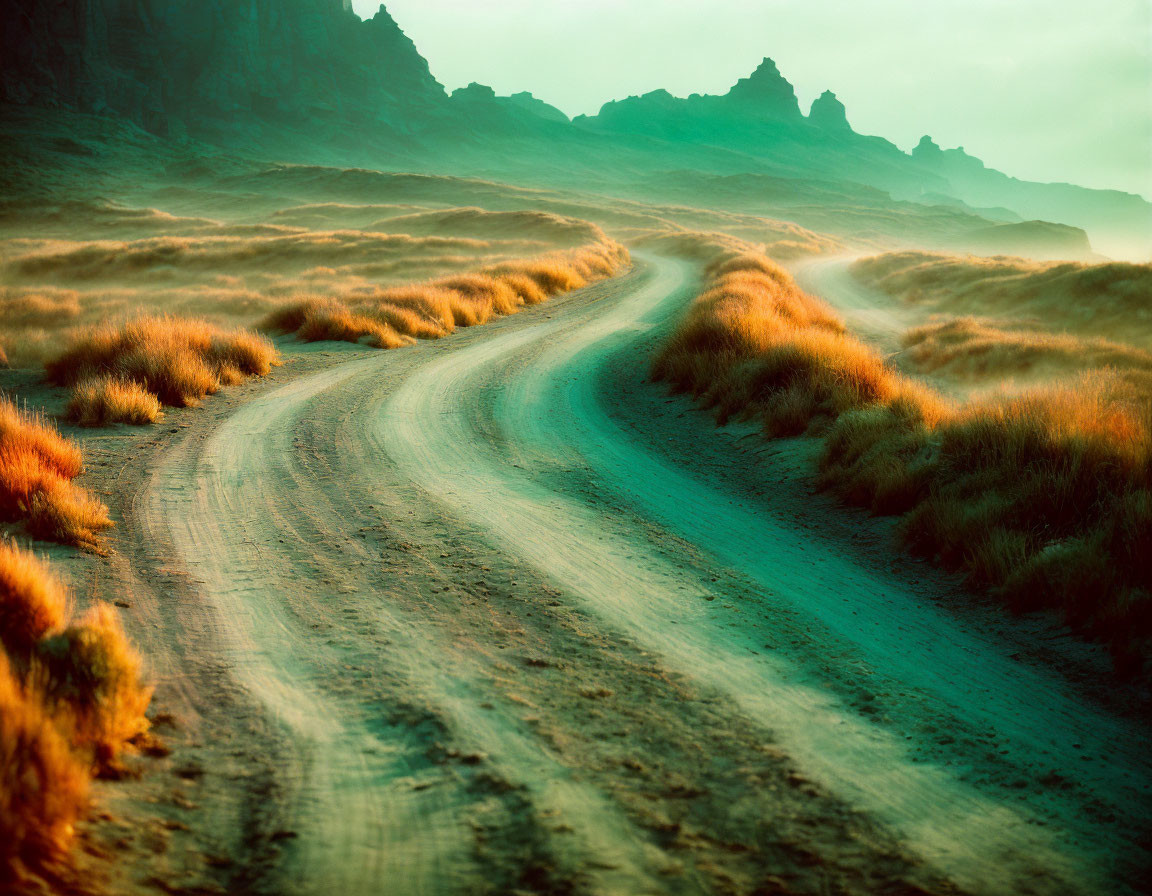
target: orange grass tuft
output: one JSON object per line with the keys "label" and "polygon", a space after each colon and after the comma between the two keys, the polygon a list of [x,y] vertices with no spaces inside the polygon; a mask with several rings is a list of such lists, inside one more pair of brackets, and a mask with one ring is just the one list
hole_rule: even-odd
{"label": "orange grass tuft", "polygon": [[147,730],[146,710],[152,691],[141,682],[141,660],[129,643],[111,606],[98,603],[78,623],[68,624],[69,593],[44,562],[11,544],[0,543],[0,708],[0,883],[42,873],[63,858],[72,836],[72,825],[84,806],[88,780],[93,773],[113,770],[126,744]]}
{"label": "orange grass tuft", "polygon": [[1152,374],[1152,352],[1104,339],[1049,332],[1034,324],[969,317],[938,319],[910,330],[904,335],[905,357],[920,371],[943,374],[960,379],[1012,376],[1058,375],[1089,368],[1112,368]]}
{"label": "orange grass tuft", "polygon": [[38,642],[53,632],[62,629],[68,617],[70,608],[66,590],[44,562],[28,551],[22,550],[13,543],[0,542],[0,643],[14,657],[28,657]]}
{"label": "orange grass tuft", "polygon": [[383,289],[369,295],[344,301],[333,298],[301,300],[275,311],[264,320],[262,327],[272,332],[291,333],[305,341],[334,340],[365,343],[382,348],[395,348],[420,338],[438,338],[459,328],[484,324],[495,316],[505,315],[618,273],[629,261],[628,251],[615,242],[605,242],[545,257],[495,264],[476,273],[451,276],[421,284]]}
{"label": "orange grass tuft", "polygon": [[71,481],[82,471],[82,456],[78,446],[60,435],[43,417],[19,410],[9,399],[0,398],[0,520],[11,522],[24,520],[32,535],[73,545],[95,547],[100,532],[112,526],[106,506]]}
{"label": "orange grass tuft", "polygon": [[275,348],[265,337],[242,329],[226,329],[204,320],[166,316],[150,316],[137,319],[121,326],[106,325],[78,336],[69,348],[45,366],[49,380],[58,385],[75,386],[91,379],[111,379],[135,383],[157,397],[162,404],[179,407],[196,405],[206,396],[217,391],[223,383],[234,383],[249,377],[266,375],[279,361]]}
{"label": "orange grass tuft", "polygon": [[151,689],[142,683],[140,657],[128,641],[114,609],[109,604],[96,604],[77,624],[39,643],[38,658],[47,672],[46,691],[50,702],[63,706],[72,722],[74,745],[92,750],[100,768],[110,767],[126,742],[145,732],[149,725],[145,712],[151,698]]}
{"label": "orange grass tuft", "polygon": [[1152,292],[1152,264],[1049,262],[1002,256],[990,258],[907,251],[864,258],[852,264],[851,273],[862,282],[899,299],[952,314],[981,314],[1023,316],[1083,333],[1088,332],[1128,342],[1146,343],[1152,336],[1146,314],[1148,297]]}
{"label": "orange grass tuft", "polygon": [[290,305],[273,313],[263,322],[266,329],[279,332],[292,332],[305,341],[332,341],[361,342],[380,348],[392,348],[409,343],[409,339],[399,334],[386,320],[381,320],[377,315],[353,313],[345,304],[330,298],[308,300]]}
{"label": "orange grass tuft", "polygon": [[108,377],[96,377],[79,382],[74,388],[67,410],[67,417],[83,426],[103,426],[115,423],[124,423],[134,425],[146,425],[157,421],[162,416],[161,403],[155,395],[136,382]]}
{"label": "orange grass tuft", "polygon": [[88,774],[84,762],[71,750],[54,722],[35,695],[16,679],[4,654],[0,650],[0,883],[23,880],[29,871],[41,871],[64,856],[73,835],[73,825],[86,805]]}

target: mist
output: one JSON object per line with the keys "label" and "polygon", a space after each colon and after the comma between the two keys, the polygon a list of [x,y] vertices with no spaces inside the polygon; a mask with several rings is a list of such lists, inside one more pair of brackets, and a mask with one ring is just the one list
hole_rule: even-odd
{"label": "mist", "polygon": [[[1119,189],[1152,197],[1152,8],[1143,0],[1106,0],[1090,6],[1068,0],[1028,0],[1008,5],[989,0],[924,4],[908,0],[885,0],[854,7],[827,0],[732,0],[610,3],[604,0],[472,4],[458,0],[394,0],[387,9],[428,58],[435,76],[450,89],[478,80],[504,94],[528,90],[572,115],[595,112],[606,101],[661,88],[682,96],[697,92],[724,92],[768,54],[795,85],[804,108],[825,89],[833,89],[846,105],[856,131],[884,136],[907,150],[926,132],[946,147],[961,145],[993,166],[1023,178]],[[356,0],[352,6],[364,17],[375,13],[377,0]]]}

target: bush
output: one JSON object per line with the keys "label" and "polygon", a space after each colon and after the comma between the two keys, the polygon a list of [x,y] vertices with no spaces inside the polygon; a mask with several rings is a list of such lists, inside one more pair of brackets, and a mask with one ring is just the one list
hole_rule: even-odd
{"label": "bush", "polygon": [[8,522],[25,521],[30,533],[38,537],[86,547],[97,546],[100,532],[112,526],[106,506],[72,482],[83,469],[81,450],[72,442],[64,438],[41,416],[22,411],[7,399],[0,398],[0,520]]}
{"label": "bush", "polygon": [[819,432],[824,442],[818,480],[845,500],[885,514],[905,514],[900,528],[909,547],[967,572],[974,586],[988,588],[1016,608],[1060,608],[1072,625],[1111,644],[1119,667],[1135,672],[1146,662],[1152,641],[1152,407],[1147,380],[1097,369],[1071,383],[1035,388],[1020,394],[983,396],[959,407],[890,367],[873,349],[847,335],[831,310],[799,291],[788,275],[765,258],[744,256],[723,258],[711,268],[712,282],[658,354],[654,374],[697,396],[724,420],[733,414],[760,420],[770,437]]}
{"label": "bush", "polygon": [[109,379],[135,384],[158,398],[163,404],[177,407],[194,406],[225,384],[238,383],[249,377],[266,375],[279,361],[275,347],[263,336],[241,329],[228,330],[203,320],[162,316],[141,317],[121,326],[104,326],[76,337],[70,347],[45,366],[49,380],[57,385],[76,386],[92,379]]}
{"label": "bush", "polygon": [[22,550],[13,543],[0,542],[0,644],[13,656],[26,658],[31,655],[38,642],[52,632],[62,629],[69,615],[69,602],[66,590],[44,562],[28,551]]}
{"label": "bush", "polygon": [[1133,336],[1152,337],[1146,314],[1148,296],[1152,290],[1152,264],[1048,262],[1002,256],[994,257],[957,256],[906,250],[862,259],[854,263],[850,272],[863,283],[896,298],[954,314],[984,314],[1026,317],[1084,332],[1132,341]]}
{"label": "bush", "polygon": [[909,331],[904,335],[905,356],[918,371],[944,374],[963,379],[1044,374],[1061,375],[1088,368],[1109,368],[1147,375],[1152,372],[1152,353],[1108,340],[1048,332],[1034,324],[966,317],[937,319]]}
{"label": "bush", "polygon": [[431,282],[381,290],[350,303],[332,298],[299,300],[272,313],[262,322],[262,328],[274,333],[290,333],[305,341],[329,340],[365,343],[380,348],[395,348],[419,338],[438,338],[462,327],[484,324],[495,316],[515,313],[521,308],[616,274],[628,260],[627,251],[617,243],[605,242],[542,258],[501,263],[474,274],[446,277]]}
{"label": "bush", "polygon": [[67,415],[70,420],[85,426],[104,426],[115,423],[124,423],[132,425],[146,425],[157,421],[162,415],[161,404],[158,398],[137,382],[109,377],[95,377],[78,383],[75,387],[67,409]]}
{"label": "bush", "polygon": [[4,655],[0,651],[0,882],[22,880],[29,870],[40,871],[64,855],[72,837],[74,823],[85,806],[88,777],[85,765],[70,749],[57,727],[36,698],[14,676]]}
{"label": "bush", "polygon": [[45,563],[13,545],[0,543],[0,710],[0,889],[5,881],[38,872],[62,856],[72,835],[72,824],[82,808],[90,774],[114,770],[125,745],[147,730],[146,709],[152,692],[142,683],[140,658],[129,643],[112,608],[102,603],[92,608],[79,622],[68,624],[70,596]]}
{"label": "bush", "polygon": [[110,605],[101,603],[94,606],[79,622],[39,643],[37,658],[47,672],[45,689],[48,700],[62,709],[72,723],[74,745],[92,750],[100,768],[109,768],[126,743],[149,729],[145,711],[151,699],[151,690],[142,683],[140,658],[125,635],[114,610]]}

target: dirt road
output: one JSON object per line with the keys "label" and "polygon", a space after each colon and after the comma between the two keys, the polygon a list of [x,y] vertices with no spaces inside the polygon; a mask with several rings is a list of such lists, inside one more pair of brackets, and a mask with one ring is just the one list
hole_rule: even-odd
{"label": "dirt road", "polygon": [[[715,430],[706,417],[647,381],[646,355],[695,285],[690,267],[650,257],[631,275],[439,342],[388,353],[348,352],[346,361],[252,391],[164,448],[132,502],[129,537],[149,543],[181,581],[180,602],[155,621],[171,640],[187,628],[240,694],[230,742],[203,748],[260,757],[271,783],[236,782],[249,789],[242,841],[252,861],[220,866],[221,886],[254,892],[359,893],[1113,893],[1139,889],[1151,813],[1146,725],[1124,717],[1078,679],[1097,657],[1047,630],[976,605],[949,579],[893,553],[885,525],[842,510],[809,488],[804,444],[767,445],[746,429]],[[193,707],[208,700],[171,660],[159,672]]]}

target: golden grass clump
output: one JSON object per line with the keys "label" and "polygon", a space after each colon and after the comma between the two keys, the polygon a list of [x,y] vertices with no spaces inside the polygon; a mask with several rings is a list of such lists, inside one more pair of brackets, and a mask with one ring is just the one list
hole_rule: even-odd
{"label": "golden grass clump", "polygon": [[693,304],[686,318],[659,353],[654,364],[654,375],[701,397],[724,421],[734,414],[758,416],[774,436],[803,432],[815,419],[832,419],[850,408],[892,397],[897,389],[897,378],[874,353],[845,332],[844,324],[825,304],[801,291],[786,272],[766,258],[750,255],[723,256],[708,269],[712,284]]}
{"label": "golden grass clump", "polygon": [[78,622],[69,622],[71,600],[67,590],[45,562],[14,545],[0,542],[0,821],[0,884],[33,876],[43,877],[65,854],[92,775],[118,771],[117,761],[125,746],[149,728],[145,714],[152,692],[142,681],[140,658],[128,642],[114,610],[107,604],[94,605]]}
{"label": "golden grass clump", "polygon": [[129,644],[111,607],[99,604],[77,623],[69,624],[71,601],[67,590],[44,561],[10,543],[0,543],[0,820],[0,881],[21,879],[29,873],[42,875],[45,867],[63,858],[72,835],[72,825],[83,809],[88,782],[93,773],[111,769],[126,743],[148,728],[144,713],[152,693],[141,682],[139,658]]}
{"label": "golden grass clump", "polygon": [[355,313],[340,301],[331,298],[306,300],[287,306],[270,315],[263,324],[266,328],[275,332],[292,332],[306,342],[329,341],[361,342],[380,348],[394,348],[412,341],[396,332],[389,323],[369,314]]}
{"label": "golden grass clump", "polygon": [[49,701],[65,708],[72,725],[72,741],[77,747],[90,749],[100,769],[110,767],[125,744],[146,731],[149,726],[145,713],[151,698],[151,689],[142,683],[140,657],[128,640],[112,606],[101,603],[94,605],[79,622],[39,643],[37,658],[47,672],[46,694]]}
{"label": "golden grass clump", "polygon": [[[711,263],[720,255],[728,257],[734,255],[770,255],[772,259],[789,260],[843,251],[844,245],[833,237],[808,230],[793,223],[751,215],[681,208],[674,210],[683,223],[678,225],[667,218],[651,222],[657,226],[648,226],[634,235],[633,244],[662,254],[670,254],[681,258]],[[716,227],[720,230],[698,229],[685,229],[689,227]]]}
{"label": "golden grass clump", "polygon": [[0,397],[0,520],[7,522],[24,521],[29,532],[35,536],[78,546],[95,547],[100,532],[112,526],[106,506],[72,481],[83,469],[81,452],[75,444],[61,436],[43,417],[19,409],[8,399]]}
{"label": "golden grass clump", "polygon": [[83,426],[104,426],[116,423],[124,423],[132,425],[146,425],[157,421],[162,415],[161,404],[158,398],[143,386],[133,381],[110,377],[94,377],[77,383],[67,408],[67,415],[69,419]]}
{"label": "golden grass clump", "polygon": [[908,546],[966,571],[973,585],[989,588],[1015,608],[1060,608],[1071,624],[1109,643],[1120,670],[1142,671],[1152,649],[1152,398],[1148,378],[1109,370],[1092,370],[1074,381],[977,398],[958,406],[891,367],[875,350],[846,334],[831,311],[801,293],[785,273],[764,259],[729,258],[712,266],[713,281],[660,351],[653,372],[718,409],[721,419],[736,414],[761,421],[769,437],[818,431],[824,443],[818,481],[846,500],[880,513],[904,515],[900,529]]}
{"label": "golden grass clump", "polygon": [[65,588],[44,562],[28,551],[22,550],[13,543],[0,542],[0,642],[11,656],[27,658],[39,642],[53,632],[62,630],[70,611],[70,602]]}
{"label": "golden grass clump", "polygon": [[[279,361],[275,347],[264,336],[242,329],[226,329],[204,320],[166,316],[145,316],[119,326],[107,325],[78,336],[70,347],[45,366],[49,380],[58,385],[75,387],[93,379],[106,379],[135,384],[155,396],[162,404],[179,407],[197,405],[204,397],[217,391],[222,384],[235,384],[249,377],[266,375]],[[135,399],[136,411],[141,408],[140,400]]]}
{"label": "golden grass clump", "polygon": [[0,650],[0,881],[16,885],[31,873],[41,872],[64,857],[73,835],[73,825],[85,807],[89,776],[85,761],[71,749],[57,725],[35,693],[17,679],[4,655]]}
{"label": "golden grass clump", "polygon": [[970,317],[936,319],[908,331],[902,340],[906,348],[905,358],[918,370],[966,380],[1005,376],[1024,377],[1061,375],[1089,368],[1109,368],[1152,373],[1152,352],[1104,339],[1048,332],[1037,324]]}
{"label": "golden grass clump", "polygon": [[480,325],[497,316],[515,313],[525,307],[617,274],[629,261],[628,251],[616,243],[608,241],[534,259],[496,263],[475,273],[448,276],[421,284],[388,288],[342,300],[334,298],[306,299],[284,306],[266,317],[261,326],[271,332],[293,334],[305,341],[333,340],[364,343],[382,348],[394,348],[420,338],[438,338],[459,328]]}
{"label": "golden grass clump", "polygon": [[114,609],[106,603],[95,604],[79,621],[71,621],[71,600],[67,590],[45,562],[12,544],[0,544],[0,658],[10,659],[67,734],[74,749],[93,756],[99,767],[106,767],[132,739],[148,729],[145,713],[152,691],[141,682],[141,659],[127,639]]}
{"label": "golden grass clump", "polygon": [[1140,344],[1152,338],[1152,322],[1146,317],[1148,298],[1152,293],[1152,264],[1060,262],[1043,262],[1004,256],[987,258],[905,250],[855,261],[850,271],[860,282],[894,297],[951,314],[1009,315],[1041,320],[1077,333],[1089,333]]}

